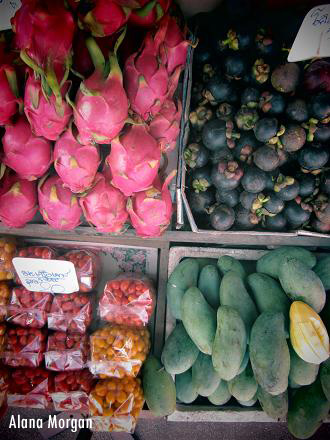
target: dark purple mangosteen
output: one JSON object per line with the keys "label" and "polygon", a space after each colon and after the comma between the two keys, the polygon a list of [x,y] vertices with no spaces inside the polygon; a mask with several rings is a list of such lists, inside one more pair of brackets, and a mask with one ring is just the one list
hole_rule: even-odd
{"label": "dark purple mangosteen", "polygon": [[294,92],[298,85],[300,77],[300,69],[297,63],[286,63],[276,67],[271,76],[271,82],[274,88],[278,91],[282,93],[289,93]]}
{"label": "dark purple mangosteen", "polygon": [[220,231],[224,231],[229,229],[233,226],[235,219],[235,211],[230,207],[224,204],[219,204],[221,205],[211,207],[210,212],[210,222],[213,228]]}
{"label": "dark purple mangosteen", "polygon": [[212,182],[214,186],[218,189],[223,190],[231,190],[237,188],[243,175],[243,171],[237,162],[232,160],[228,161],[222,160],[217,164],[213,166],[211,176]]}
{"label": "dark purple mangosteen", "polygon": [[217,203],[222,204],[224,204],[232,208],[236,206],[239,202],[239,192],[237,189],[229,190],[223,190],[217,189],[215,195]]}
{"label": "dark purple mangosteen", "polygon": [[280,163],[280,158],[276,148],[272,146],[268,145],[264,145],[257,149],[254,155],[254,162],[256,166],[262,170],[267,172],[272,171],[279,167]]}
{"label": "dark purple mangosteen", "polygon": [[252,130],[255,126],[259,118],[258,112],[254,109],[249,108],[244,106],[242,106],[238,111],[235,116],[235,120],[237,127],[241,130],[247,131]]}

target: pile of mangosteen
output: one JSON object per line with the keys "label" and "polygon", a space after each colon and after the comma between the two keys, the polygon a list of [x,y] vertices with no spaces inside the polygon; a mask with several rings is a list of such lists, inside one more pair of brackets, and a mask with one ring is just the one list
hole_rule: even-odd
{"label": "pile of mangosteen", "polygon": [[217,37],[203,34],[199,36],[199,43],[194,52],[193,75],[190,110],[190,128],[189,141],[184,152],[187,171],[186,180],[189,204],[199,227],[204,229],[229,230],[249,230],[286,231],[305,229],[324,233],[330,231],[330,59],[325,59],[294,63],[287,62],[288,44],[277,31],[275,36],[271,28],[264,29],[256,25],[239,23],[222,29]]}

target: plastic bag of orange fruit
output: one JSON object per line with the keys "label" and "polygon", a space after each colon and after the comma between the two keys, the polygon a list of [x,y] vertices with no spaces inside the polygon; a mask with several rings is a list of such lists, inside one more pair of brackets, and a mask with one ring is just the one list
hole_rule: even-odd
{"label": "plastic bag of orange fruit", "polygon": [[100,300],[99,307],[100,318],[112,323],[129,325],[130,326],[143,326],[147,324],[153,312],[155,304],[155,291],[152,282],[145,276],[134,273],[123,273],[114,279],[106,283],[103,294]]}
{"label": "plastic bag of orange fruit", "polygon": [[0,237],[0,281],[6,280],[10,280],[14,278],[14,272],[12,264],[12,260],[15,255],[16,251],[16,244],[15,239],[8,237]]}
{"label": "plastic bag of orange fruit", "polygon": [[5,281],[0,281],[0,322],[2,322],[5,320],[7,313],[7,305],[8,305],[11,292],[8,283]]}
{"label": "plastic bag of orange fruit", "polygon": [[119,431],[133,433],[141,410],[144,404],[144,397],[140,379],[129,377],[125,377],[122,379],[114,378],[98,381],[95,387],[89,397],[90,415],[93,420],[93,431]]}
{"label": "plastic bag of orange fruit", "polygon": [[128,327],[120,325],[110,325],[98,330],[91,335],[90,345],[91,353],[91,359],[88,364],[91,372],[101,378],[114,377],[121,378],[125,376],[135,377],[139,372],[143,362],[146,358],[150,349],[150,335],[148,329],[135,327]]}
{"label": "plastic bag of orange fruit", "polygon": [[5,341],[6,326],[3,322],[1,325],[0,323],[0,354],[4,351]]}

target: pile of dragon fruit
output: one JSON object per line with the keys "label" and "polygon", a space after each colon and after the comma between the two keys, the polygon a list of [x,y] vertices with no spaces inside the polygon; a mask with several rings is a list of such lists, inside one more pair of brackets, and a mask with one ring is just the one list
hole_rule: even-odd
{"label": "pile of dragon fruit", "polygon": [[11,21],[13,29],[2,34],[0,41],[0,133],[2,138],[0,196],[0,219],[6,227],[21,228],[33,219],[38,211],[51,228],[62,230],[72,230],[86,220],[102,233],[119,233],[125,231],[130,223],[141,237],[158,236],[169,226],[173,207],[168,186],[175,173],[161,177],[160,169],[164,155],[175,149],[180,128],[181,104],[176,95],[179,78],[184,66],[188,45],[178,12],[169,0],[22,0],[22,5]]}

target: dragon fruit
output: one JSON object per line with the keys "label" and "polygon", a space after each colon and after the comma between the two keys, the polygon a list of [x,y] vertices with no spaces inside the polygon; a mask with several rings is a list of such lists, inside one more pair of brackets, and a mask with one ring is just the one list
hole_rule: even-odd
{"label": "dragon fruit", "polygon": [[163,64],[166,66],[169,76],[173,73],[177,67],[183,68],[185,64],[186,60],[188,46],[192,43],[185,39],[185,35],[181,30],[175,18],[168,15],[166,15],[163,19],[160,24],[160,29],[162,26],[166,27],[166,33],[165,38],[161,46],[161,56]]}
{"label": "dragon fruit", "polygon": [[106,169],[106,176],[110,179],[112,184],[129,197],[132,193],[142,191],[150,187],[156,176],[159,168],[161,155],[160,149],[156,141],[148,132],[145,126],[141,125],[133,125],[121,136],[114,139],[111,144],[111,151],[106,159],[105,164],[108,169]]}
{"label": "dragon fruit", "polygon": [[86,196],[81,197],[79,201],[87,221],[94,225],[99,232],[118,233],[122,230],[128,216],[126,209],[126,198],[120,191],[109,183],[103,174],[97,173],[95,181],[96,181],[95,185]]}
{"label": "dragon fruit", "polygon": [[71,12],[66,9],[63,0],[22,0],[22,4],[20,8],[12,19],[12,27],[15,34],[15,46],[21,50],[21,56],[25,62],[36,69],[47,70],[55,63],[64,64],[69,63],[73,37],[75,29],[75,23]]}
{"label": "dragon fruit", "polygon": [[84,24],[91,32],[94,37],[102,37],[112,35],[126,24],[130,15],[131,11],[130,7],[125,6],[125,2],[118,0],[95,0],[93,9],[86,14],[83,20]]}
{"label": "dragon fruit", "polygon": [[146,121],[157,114],[165,100],[172,97],[178,83],[181,68],[175,69],[173,73],[169,77],[166,67],[161,61],[160,47],[165,37],[167,27],[163,26],[156,32],[155,38],[150,31],[146,36],[139,52],[134,53],[126,60],[124,72],[124,82],[127,95],[130,101],[132,110],[134,111]]}
{"label": "dragon fruit", "polygon": [[37,211],[37,199],[36,182],[20,179],[17,175],[6,173],[4,177],[1,181],[0,190],[0,219],[7,227],[18,228],[24,227],[27,223],[33,219]]}
{"label": "dragon fruit", "polygon": [[67,92],[70,86],[70,81],[65,81],[60,91],[60,101],[48,87],[43,88],[40,80],[36,78],[34,72],[30,70],[25,89],[24,104],[24,111],[34,133],[38,136],[42,136],[50,140],[56,140],[65,129],[72,115],[72,109],[63,98]]}
{"label": "dragon fruit", "polygon": [[87,190],[92,186],[100,161],[99,150],[98,146],[90,145],[82,145],[74,138],[71,127],[56,141],[54,152],[54,162],[56,171],[61,178],[65,187],[67,187],[74,193],[81,193]]}
{"label": "dragon fruit", "polygon": [[179,100],[177,106],[173,100],[166,100],[163,105],[159,112],[153,119],[150,123],[149,127],[149,131],[152,136],[156,139],[159,145],[162,152],[167,153],[175,149],[177,138],[179,134],[180,130],[180,120],[181,116],[182,108],[181,102]]}
{"label": "dragon fruit", "polygon": [[128,199],[127,206],[127,210],[130,216],[131,222],[136,231],[137,235],[144,237],[151,237],[160,236],[166,229],[170,223],[172,215],[172,203],[170,191],[168,189],[168,185],[175,175],[177,171],[173,171],[166,179],[162,185],[158,177],[155,180],[152,187],[144,191],[136,193],[132,197]]}
{"label": "dragon fruit", "polygon": [[52,147],[50,142],[44,138],[35,136],[32,132],[30,126],[25,117],[21,116],[14,124],[6,126],[6,131],[2,140],[4,152],[3,163],[15,171],[21,179],[35,180],[45,174],[49,168],[52,162]]}
{"label": "dragon fruit", "polygon": [[95,66],[95,71],[89,78],[82,82],[73,105],[74,111],[74,120],[79,132],[79,141],[84,144],[88,144],[92,142],[105,144],[109,144],[113,138],[117,136],[123,127],[128,116],[128,100],[123,85],[122,73],[119,66],[116,53],[124,34],[123,32],[116,43],[114,51],[110,56],[110,73],[105,77],[104,73],[105,67],[104,58],[101,51],[92,38],[89,38],[86,42]]}
{"label": "dragon fruit", "polygon": [[4,125],[10,122],[11,117],[17,112],[19,107],[22,103],[21,99],[18,96],[18,90],[16,78],[16,74],[14,68],[8,65],[2,65],[0,68],[0,125]]}
{"label": "dragon fruit", "polygon": [[54,175],[44,179],[40,179],[38,187],[38,195],[40,212],[43,218],[52,228],[62,230],[71,230],[78,226],[81,222],[82,211],[77,198],[70,190],[64,187],[64,183],[59,176]]}
{"label": "dragon fruit", "polygon": [[147,27],[151,27],[164,16],[168,10],[171,4],[171,0],[151,0],[138,0],[139,8],[133,10],[129,17],[129,23],[138,26]]}

